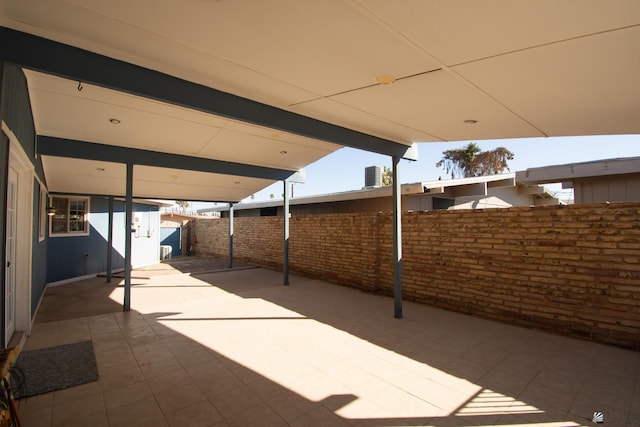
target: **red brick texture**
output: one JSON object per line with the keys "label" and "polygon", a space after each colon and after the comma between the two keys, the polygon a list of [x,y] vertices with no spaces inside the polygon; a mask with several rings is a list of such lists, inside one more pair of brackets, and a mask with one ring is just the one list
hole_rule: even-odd
{"label": "red brick texture", "polygon": [[[403,298],[455,311],[640,350],[640,203],[600,204],[504,209],[414,212],[403,214]],[[367,291],[392,295],[393,286],[391,213],[359,213],[302,216],[290,218],[290,268],[292,272]],[[282,217],[258,217],[254,218],[236,218],[234,224],[234,257],[272,268],[282,268]],[[228,256],[228,219],[202,219],[197,221],[198,254]]]}

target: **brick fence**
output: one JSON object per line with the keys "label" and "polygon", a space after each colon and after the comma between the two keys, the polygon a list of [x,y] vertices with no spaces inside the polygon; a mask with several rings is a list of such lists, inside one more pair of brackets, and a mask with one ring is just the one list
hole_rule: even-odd
{"label": "brick fence", "polygon": [[[490,210],[465,210],[403,213],[403,298],[474,315],[640,350],[640,203],[625,203],[513,208]],[[392,295],[393,286],[391,213],[358,213],[302,216],[292,218],[290,226],[290,268],[292,272],[367,291]],[[282,268],[282,217],[258,217],[254,218],[236,218],[234,222],[234,257],[273,268]],[[199,254],[227,256],[228,219],[198,219],[195,225]]]}

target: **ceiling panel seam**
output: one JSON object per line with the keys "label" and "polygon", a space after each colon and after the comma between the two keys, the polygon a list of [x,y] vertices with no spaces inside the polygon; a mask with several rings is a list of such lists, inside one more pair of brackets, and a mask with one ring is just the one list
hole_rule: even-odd
{"label": "ceiling panel seam", "polygon": [[449,67],[452,68],[458,67],[495,58],[522,52],[546,47],[566,43],[572,41],[594,37],[606,34],[640,27],[640,24],[636,24],[618,28],[601,31],[577,36],[535,45],[528,46],[520,49],[516,49],[467,61],[462,62],[450,65]]}

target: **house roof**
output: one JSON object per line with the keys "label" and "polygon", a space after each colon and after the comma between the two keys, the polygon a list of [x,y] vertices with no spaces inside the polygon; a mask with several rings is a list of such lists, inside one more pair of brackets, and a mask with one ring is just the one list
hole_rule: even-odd
{"label": "house roof", "polygon": [[[122,194],[125,170],[121,162],[86,158],[67,160],[82,141],[138,151],[111,150],[111,157],[135,157],[134,196],[179,199],[237,201],[345,145],[415,159],[414,142],[447,141],[552,136],[640,133],[640,63],[632,52],[640,51],[640,3],[634,0],[563,2],[550,1],[442,2],[394,2],[349,0],[340,2],[243,1],[123,2],[89,2],[82,0],[12,0],[0,3],[0,25],[22,33],[2,33],[3,57],[26,68],[37,133],[47,137],[41,146],[47,180],[53,191],[86,192],[89,182],[93,192]],[[150,151],[185,156],[171,168],[164,161],[151,161]],[[206,160],[198,170],[189,169],[193,159]],[[21,40],[17,48],[7,47],[15,39]]]}
{"label": "house roof", "polygon": [[576,179],[626,174],[640,174],[640,157],[630,157],[628,158],[619,158],[548,166],[544,167],[530,168],[524,171],[520,171],[516,173],[516,177],[517,181],[532,185],[536,184],[566,182],[572,181]]}
{"label": "house roof", "polygon": [[[486,195],[489,188],[512,187],[518,185],[516,181],[516,173],[508,173],[504,174],[456,179],[429,181],[401,184],[401,195],[416,195],[428,193],[432,195],[444,194],[449,189],[449,194],[453,194],[457,197]],[[318,195],[299,197],[290,199],[290,205],[306,205],[320,203],[331,203],[343,201],[358,200],[385,197],[391,197],[393,189],[389,186],[371,187],[356,190]],[[245,202],[234,205],[234,210],[256,209],[282,206],[282,199],[253,202]],[[553,194],[541,187],[536,185],[529,186],[518,184],[523,187],[527,187],[525,191],[529,194],[534,194],[544,198],[554,198]],[[229,205],[221,205],[209,208],[199,209],[198,213],[229,211]]]}

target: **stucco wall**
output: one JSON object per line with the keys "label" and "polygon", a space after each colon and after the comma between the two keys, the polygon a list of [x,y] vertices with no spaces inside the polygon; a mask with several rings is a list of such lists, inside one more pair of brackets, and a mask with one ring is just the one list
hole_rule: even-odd
{"label": "stucco wall", "polygon": [[[403,276],[404,298],[456,311],[636,349],[640,346],[640,203],[511,208],[486,210],[413,212],[403,215]],[[290,267],[293,272],[372,292],[392,294],[392,252],[391,215],[387,213],[372,213],[301,216],[291,218]],[[234,229],[235,257],[268,267],[282,268],[282,217],[236,218]],[[227,256],[228,219],[199,219],[197,223],[198,253],[219,256]]]}

